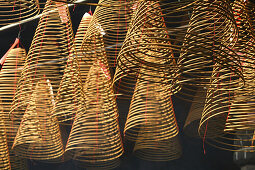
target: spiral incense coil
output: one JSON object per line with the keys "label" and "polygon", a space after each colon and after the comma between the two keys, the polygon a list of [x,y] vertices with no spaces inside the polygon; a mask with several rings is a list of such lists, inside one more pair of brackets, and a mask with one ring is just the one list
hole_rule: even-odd
{"label": "spiral incense coil", "polygon": [[86,80],[86,78],[88,71],[85,71],[89,69],[86,66],[86,62],[85,62],[83,57],[84,55],[82,51],[82,43],[84,38],[86,34],[87,29],[92,18],[92,17],[89,13],[85,13],[83,16],[78,28],[77,33],[76,33],[74,42],[75,46],[76,54],[77,52],[78,59],[80,66],[80,70],[83,84]]}
{"label": "spiral incense coil", "polygon": [[3,68],[0,73],[0,82],[1,80],[0,87],[0,96],[2,100],[2,107],[3,111],[2,116],[5,126],[7,135],[7,140],[9,144],[10,148],[14,139],[19,126],[20,122],[15,120],[12,116],[12,120],[10,119],[9,114],[11,107],[13,97],[14,97],[18,82],[25,59],[26,54],[25,49],[19,48],[14,48],[9,52]]}
{"label": "spiral incense coil", "polygon": [[[180,88],[174,86],[177,80],[177,76],[178,68],[175,61],[171,40],[168,34],[168,30],[165,22],[163,16],[164,9],[161,9],[160,3],[157,1],[142,1],[144,2],[139,2],[134,5],[135,11],[127,35],[120,52],[117,61],[118,66],[116,70],[114,80],[118,92],[126,94],[126,92],[129,88],[128,84],[134,84],[133,79],[136,79],[138,74],[144,74],[138,78],[146,78],[151,76],[152,71],[155,78],[150,80],[157,81],[157,83],[170,84],[173,86],[169,89],[173,93],[177,92]],[[140,69],[146,69],[147,72],[140,73]],[[147,58],[152,58],[153,56],[154,60],[150,62]],[[118,88],[118,83],[121,85]],[[125,82],[128,86],[126,88]]]}
{"label": "spiral incense coil", "polygon": [[85,77],[87,78],[90,68],[95,62],[95,60],[98,60],[105,64],[107,64],[107,55],[103,37],[104,36],[104,32],[102,29],[102,28],[99,23],[92,19],[91,21],[88,29],[82,43],[82,49],[83,55],[81,60],[82,60],[80,67],[83,79]]}
{"label": "spiral incense coil", "polygon": [[194,137],[199,137],[198,132],[198,128],[199,124],[202,114],[205,102],[206,92],[206,90],[201,88],[200,88],[196,94],[195,95],[191,106],[187,117],[184,126],[184,130],[187,135]]}
{"label": "spiral incense coil", "polygon": [[[227,68],[215,67],[212,76],[212,85],[208,88],[207,93],[206,100],[202,115],[200,122],[198,131],[201,138],[206,142],[216,147],[227,150],[234,151],[253,151],[253,141],[255,138],[255,136],[253,137],[254,130],[250,130],[242,127],[247,121],[247,117],[249,119],[248,123],[253,121],[252,116],[248,117],[250,112],[243,114],[241,112],[245,112],[245,107],[239,108],[243,104],[234,102],[239,99],[235,95],[235,90],[227,90],[227,86],[223,86],[219,85],[224,82],[230,86],[233,86],[232,81],[239,81],[237,80],[232,80],[231,77],[228,79],[221,79],[216,78],[221,76],[219,76],[219,69],[223,70]],[[240,113],[238,113],[237,109],[240,109]],[[218,83],[218,86],[214,85]],[[230,75],[233,73],[229,73]],[[228,87],[231,89],[232,87]]]}
{"label": "spiral incense coil", "polygon": [[[135,150],[139,150],[138,154],[143,158],[150,160],[158,160],[165,161],[175,159],[180,157],[181,151],[179,147],[173,149],[172,147],[179,145],[178,142],[173,139],[177,136],[178,132],[177,122],[176,121],[171,98],[171,94],[169,90],[170,85],[163,85],[159,83],[151,83],[148,79],[148,81],[138,79],[135,89],[133,97],[131,103],[129,112],[124,130],[125,135],[125,139],[136,142]],[[141,73],[145,72],[147,70],[141,70]],[[144,76],[143,74],[138,76]],[[149,79],[149,77],[145,78]]]}
{"label": "spiral incense coil", "polygon": [[37,84],[35,90],[31,96],[29,104],[23,117],[19,128],[12,148],[18,156],[38,160],[53,160],[58,158],[62,156],[64,152],[61,137],[59,126],[56,118],[51,117],[52,110],[54,106],[54,99],[52,93],[52,88],[50,83],[48,79],[41,79]]}
{"label": "spiral incense coil", "polygon": [[81,81],[81,76],[79,70],[79,64],[76,57],[71,58],[71,57],[67,60],[67,65],[59,87],[58,94],[56,100],[56,106],[53,111],[53,115],[58,118],[59,123],[71,124],[70,120],[74,120],[75,115],[79,112],[85,113],[84,94],[83,89],[83,85]]}
{"label": "spiral incense coil", "polygon": [[[19,128],[20,120],[15,117],[12,116],[10,120],[9,114],[11,107],[13,97],[14,97],[18,82],[25,59],[26,54],[25,49],[19,48],[14,48],[9,52],[6,60],[4,64],[3,68],[0,73],[0,82],[1,80],[0,87],[0,96],[2,100],[2,116],[1,116],[4,122],[5,126],[6,134],[7,138],[8,148],[11,148],[18,129]],[[23,169],[25,170],[27,166],[26,165],[26,160],[22,158],[18,158],[12,150],[9,150],[9,156],[11,164],[12,169],[22,170]],[[15,113],[19,111],[17,110],[16,109]]]}
{"label": "spiral incense coil", "polygon": [[13,23],[18,22],[22,20],[27,19],[36,15],[39,14],[40,10],[39,3],[37,0],[0,0],[0,26],[4,26]]}
{"label": "spiral incense coil", "polygon": [[63,76],[64,68],[68,56],[73,57],[72,51],[73,41],[73,36],[72,27],[70,21],[69,12],[67,6],[60,3],[56,3],[49,0],[46,4],[35,33],[32,43],[25,61],[25,63],[17,88],[13,101],[12,108],[10,114],[16,118],[21,120],[24,113],[30,101],[29,100],[36,86],[37,82],[46,77],[51,83],[53,90],[54,99],[57,92],[62,76]]}
{"label": "spiral incense coil", "polygon": [[73,155],[73,159],[86,163],[90,166],[103,167],[105,166],[109,168],[110,165],[118,165],[114,162],[121,156],[123,152],[123,148],[119,129],[118,120],[118,114],[117,107],[114,94],[111,88],[111,81],[109,69],[105,58],[105,63],[99,60],[95,60],[95,62],[90,69],[84,88],[86,97],[86,112],[82,113],[81,112],[76,115],[66,148],[66,152]]}
{"label": "spiral incense coil", "polygon": [[[182,85],[187,85],[186,92],[180,95],[188,95],[194,92],[191,87],[197,87],[195,88],[203,87],[207,88],[210,84],[211,75],[215,64],[222,67],[227,68],[234,74],[231,75],[237,78],[240,77],[243,82],[242,67],[241,69],[240,57],[232,48],[235,44],[237,40],[237,29],[235,21],[233,15],[231,7],[227,1],[219,1],[209,0],[207,1],[197,1],[192,12],[188,29],[184,40],[183,45],[178,63],[180,65],[182,72],[180,73],[182,76],[182,80],[178,82]],[[221,75],[225,75],[224,73],[222,74],[218,73]]]}
{"label": "spiral incense coil", "polygon": [[[109,65],[109,67],[115,67],[116,62],[115,61],[117,57],[120,50],[122,44],[125,38],[128,28],[131,16],[132,10],[130,10],[131,5],[124,0],[101,0],[97,3],[100,4],[104,4],[104,6],[97,6],[93,15],[92,20],[87,32],[88,35],[93,35],[94,33],[93,32],[98,30],[94,30],[94,25],[96,24],[99,29],[100,29],[103,36],[104,44],[105,44],[105,48]],[[111,5],[108,8],[107,5]]]}
{"label": "spiral incense coil", "polygon": [[[9,157],[9,155],[7,141],[6,135],[4,122],[1,116],[0,121],[0,151],[1,155],[0,162],[0,169],[5,170],[10,170],[11,168]],[[1,114],[2,116],[2,113]]]}

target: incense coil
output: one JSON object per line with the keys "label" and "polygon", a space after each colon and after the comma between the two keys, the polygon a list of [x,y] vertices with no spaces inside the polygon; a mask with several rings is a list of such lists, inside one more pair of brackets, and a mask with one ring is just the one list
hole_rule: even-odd
{"label": "incense coil", "polygon": [[19,48],[13,48],[8,54],[7,59],[0,74],[0,82],[1,80],[0,89],[0,96],[2,100],[3,116],[3,120],[6,127],[7,139],[9,146],[11,146],[16,134],[20,122],[13,117],[12,116],[10,120],[9,114],[11,107],[13,97],[14,97],[18,82],[19,76],[20,78],[22,68],[25,60],[26,54],[25,49]]}
{"label": "incense coil", "polygon": [[[120,50],[122,44],[125,38],[128,28],[131,16],[132,9],[131,11],[130,9],[131,5],[125,1],[124,0],[118,1],[120,0],[101,0],[98,2],[99,6],[97,6],[94,13],[92,17],[91,26],[88,27],[87,35],[93,35],[95,30],[94,29],[94,25],[100,29],[101,33],[102,33],[105,46],[105,50],[107,54],[107,58],[108,62],[110,68],[115,66],[116,62],[115,61]],[[101,6],[99,5],[104,4]]]}
{"label": "incense coil", "polygon": [[60,3],[56,3],[49,0],[46,4],[41,17],[38,25],[31,45],[27,56],[25,62],[22,72],[13,101],[12,110],[11,108],[10,114],[20,120],[26,109],[29,103],[29,100],[36,86],[37,82],[46,77],[50,80],[53,90],[53,94],[55,99],[57,92],[62,76],[64,73],[64,68],[68,56],[73,56],[73,38],[72,25],[71,27],[69,12],[66,5],[64,6]]}
{"label": "incense coil", "polygon": [[15,154],[21,157],[38,160],[56,160],[60,158],[64,153],[63,145],[61,140],[61,136],[59,126],[56,118],[52,117],[52,111],[55,104],[54,99],[52,93],[52,88],[49,80],[43,79],[37,83],[35,90],[31,96],[29,104],[24,114],[19,128],[12,148],[15,152]]}
{"label": "incense coil", "polygon": [[[179,81],[181,85],[183,85],[185,89],[179,94],[184,98],[193,92],[192,87],[198,88],[203,87],[207,88],[210,84],[211,75],[213,71],[215,64],[219,66],[225,67],[230,69],[230,70],[236,78],[240,77],[243,82],[243,78],[241,65],[240,60],[240,56],[236,54],[233,48],[238,38],[238,30],[234,18],[230,4],[226,1],[199,1],[194,5],[194,9],[191,15],[189,26],[183,44],[178,62],[181,68],[182,72],[181,71],[182,80]],[[224,73],[221,75],[225,75]]]}
{"label": "incense coil", "polygon": [[105,58],[104,62],[101,60],[95,60],[95,63],[91,67],[84,87],[86,98],[85,97],[86,108],[86,112],[82,113],[78,113],[75,118],[70,134],[66,149],[67,154],[73,155],[73,159],[83,162],[89,166],[104,167],[108,167],[112,165],[119,165],[112,162],[118,161],[118,158],[123,154],[123,149],[118,123],[118,115],[117,106],[114,94],[111,88],[111,81],[109,69]]}
{"label": "incense coil", "polygon": [[36,0],[14,0],[16,1],[10,0],[0,0],[0,26],[4,26],[13,23],[18,22],[22,20],[27,19],[36,15],[40,13],[40,11],[39,2]]}
{"label": "incense coil", "polygon": [[247,21],[249,22],[247,27],[249,28],[248,30],[250,34],[253,38],[254,40],[255,38],[255,16],[254,18],[255,6],[254,8],[255,3],[251,1],[245,1],[245,13],[247,13]]}
{"label": "incense coil", "polygon": [[[224,149],[233,151],[252,152],[254,151],[253,143],[255,139],[254,126],[254,122],[255,118],[253,114],[254,112],[253,107],[254,109],[254,78],[255,74],[254,73],[255,63],[253,58],[255,51],[254,44],[254,40],[252,36],[249,32],[250,27],[248,23],[246,10],[246,3],[242,1],[236,0],[232,5],[237,24],[239,31],[239,38],[237,42],[234,47],[234,50],[236,50],[240,56],[242,65],[245,84],[243,88],[227,92],[230,94],[220,95],[218,94],[217,89],[213,89],[209,94],[214,96],[218,95],[219,96],[217,100],[214,100],[207,104],[204,110],[203,117],[200,124],[200,134],[206,136],[207,140],[206,141],[215,146]],[[219,115],[223,117],[220,124],[215,123],[219,119]],[[215,108],[218,104],[222,105],[220,110]],[[212,130],[213,127],[216,130]],[[210,114],[210,117],[207,116]]]}
{"label": "incense coil", "polygon": [[[1,117],[0,122],[0,151],[1,155],[0,162],[0,169],[6,170],[10,170],[11,169],[11,165],[10,163],[8,147],[7,143],[7,139],[6,135],[4,122]],[[2,113],[1,114],[2,116]]]}
{"label": "incense coil", "polygon": [[[179,158],[181,154],[181,150],[178,143],[175,139],[179,131],[177,125],[173,108],[170,90],[169,92],[170,85],[164,85],[157,83],[143,80],[138,78],[127,119],[126,124],[124,129],[125,139],[136,142],[135,150],[141,158],[154,161],[158,160],[162,161],[166,161]],[[173,149],[174,145],[177,148]],[[147,70],[141,70],[142,72]],[[142,74],[138,76],[142,76]]]}
{"label": "incense coil", "polygon": [[[167,25],[172,23],[168,23],[164,20],[165,12],[166,12],[164,8],[169,6],[174,4],[173,3],[165,4],[167,2],[163,2],[161,6],[161,2],[155,1],[147,1],[145,2],[138,2],[133,5],[134,11],[133,17],[125,40],[123,44],[117,60],[117,66],[114,78],[115,86],[116,91],[122,93],[128,97],[133,91],[135,84],[134,80],[136,79],[138,74],[142,74],[145,76],[140,76],[139,79],[144,79],[148,77],[153,72],[154,79],[149,79],[149,81],[157,81],[157,83],[170,84],[173,86],[169,89],[173,94],[180,90],[180,87],[175,85],[178,80],[178,67],[176,64],[174,53],[175,45],[172,45],[171,39]],[[140,73],[140,69],[144,69],[148,71],[146,72]],[[178,9],[172,13],[178,13],[180,9]],[[148,60],[148,58],[154,58],[154,60]]]}
{"label": "incense coil", "polygon": [[71,124],[70,120],[73,120],[75,116],[78,112],[85,112],[84,102],[84,98],[83,85],[81,81],[81,77],[79,69],[79,64],[76,57],[70,57],[67,62],[67,66],[61,81],[56,100],[56,106],[53,111],[55,117],[57,117],[59,122],[62,123]]}
{"label": "incense coil", "polygon": [[[9,113],[11,109],[12,100],[15,94],[15,92],[17,88],[18,81],[21,74],[22,67],[23,67],[26,55],[26,53],[25,49],[19,48],[14,48],[9,52],[6,60],[4,64],[3,68],[0,73],[0,82],[1,80],[0,89],[0,96],[2,100],[2,118],[4,122],[6,133],[7,138],[8,148],[11,148],[18,129],[19,128],[20,120],[13,116],[11,117],[10,118]],[[23,169],[27,169],[26,162],[26,160],[22,158],[18,158],[12,150],[9,150],[9,156],[11,164],[12,169],[17,169],[21,170]],[[15,113],[19,112],[20,111],[16,110]]]}
{"label": "incense coil", "polygon": [[76,33],[74,42],[78,60],[79,61],[80,69],[81,76],[83,84],[86,80],[87,74],[89,70],[89,66],[86,66],[86,63],[83,56],[84,56],[82,49],[82,43],[84,38],[86,34],[86,32],[92,18],[92,17],[89,13],[85,13],[82,18]]}
{"label": "incense coil", "polygon": [[[236,110],[240,109],[240,105],[235,102],[236,98],[235,94],[235,90],[225,90],[228,88],[225,86],[221,87],[220,83],[224,81],[230,86],[234,84],[230,82],[235,81],[241,82],[237,79],[232,81],[231,77],[224,80],[222,79],[218,79],[218,69],[224,69],[216,66],[214,69],[215,72],[212,75],[212,84],[207,91],[206,101],[205,104],[200,122],[198,131],[201,138],[208,143],[216,147],[227,150],[234,151],[251,151],[253,147],[253,134],[253,130],[252,132],[240,126],[243,124],[244,126],[247,113],[242,115],[242,113],[235,115]],[[244,106],[240,111],[245,110]],[[219,82],[219,86],[214,85]],[[228,71],[226,69],[226,75]],[[230,71],[228,74],[232,74]],[[249,121],[253,121],[250,118]]]}

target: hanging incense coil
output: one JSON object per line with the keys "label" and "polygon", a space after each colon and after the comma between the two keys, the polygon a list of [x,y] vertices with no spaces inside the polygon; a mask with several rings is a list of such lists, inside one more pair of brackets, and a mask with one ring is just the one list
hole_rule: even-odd
{"label": "hanging incense coil", "polygon": [[255,139],[254,126],[254,120],[255,118],[253,114],[254,112],[254,78],[255,74],[254,73],[255,63],[253,57],[255,53],[254,40],[251,34],[249,34],[249,30],[247,17],[247,13],[245,11],[246,2],[238,0],[234,2],[232,6],[236,20],[237,25],[239,30],[239,38],[237,42],[233,48],[237,51],[241,59],[245,84],[243,88],[232,91],[225,92],[221,91],[219,95],[219,90],[220,88],[211,90],[207,94],[213,96],[210,103],[206,104],[203,112],[203,116],[200,123],[200,135],[209,143],[223,149],[234,151],[253,152],[254,150],[254,146],[253,144]]}
{"label": "hanging incense coil", "polygon": [[[221,86],[221,83],[224,82],[230,86],[237,83],[232,83],[232,81],[236,81],[241,82],[238,80],[232,80],[231,77],[227,79],[225,75],[226,79],[219,79],[219,68],[221,73],[225,69],[227,76],[232,74],[230,71],[227,75],[227,68],[221,68],[216,66],[214,71],[215,71],[212,75],[212,84],[207,91],[206,100],[202,115],[199,126],[199,134],[202,139],[208,143],[214,146],[219,148],[233,151],[237,150],[241,151],[244,147],[245,151],[252,150],[253,146],[253,135],[254,131],[247,130],[239,125],[245,124],[246,119],[249,112],[244,114],[240,113],[235,114],[234,112],[239,109],[240,112],[243,109],[247,111],[244,106],[240,110],[240,104],[234,102],[239,99],[235,95],[235,90],[227,90],[227,86]],[[250,118],[249,120],[251,123],[252,121]],[[218,83],[218,86],[214,85]],[[228,87],[231,89],[232,87]]]}
{"label": "hanging incense coil", "polygon": [[0,162],[0,169],[6,170],[10,170],[11,168],[9,157],[9,153],[8,149],[7,140],[5,129],[4,121],[2,119],[2,115],[3,115],[1,112],[0,125],[0,151],[1,155]]}
{"label": "hanging incense coil", "polygon": [[5,126],[6,126],[7,140],[9,144],[9,146],[11,146],[14,139],[19,126],[20,122],[13,117],[9,118],[9,113],[11,109],[12,100],[15,94],[17,87],[18,82],[21,72],[25,59],[26,54],[25,49],[19,48],[14,48],[9,52],[6,60],[2,70],[0,73],[0,82],[1,80],[0,89],[0,96],[2,100],[3,114],[2,112],[3,118],[2,116]]}
{"label": "hanging incense coil", "polygon": [[251,1],[246,1],[242,3],[245,3],[245,10],[246,8],[245,12],[247,15],[247,19],[248,23],[246,27],[249,28],[248,31],[253,38],[254,40],[255,38],[255,18],[254,14],[255,10],[255,3]]}
{"label": "hanging incense coil", "polygon": [[[167,22],[165,22],[163,13],[166,12],[163,8],[158,1],[146,1],[136,3],[133,8],[135,9],[128,33],[119,54],[117,62],[118,66],[116,70],[114,80],[117,91],[127,96],[131,94],[129,94],[129,90],[132,94],[136,79],[138,74],[144,74],[138,78],[147,78],[153,72],[154,79],[150,79],[150,81],[157,81],[157,83],[170,84],[173,86],[169,90],[174,93],[181,89],[175,85],[178,78],[177,77],[178,67],[175,60],[171,39],[168,34]],[[140,69],[146,69],[147,72],[140,73]],[[153,56],[154,60],[149,61],[148,58],[152,58]],[[182,12],[177,10],[176,12]],[[120,85],[118,88],[118,83]]]}
{"label": "hanging incense coil", "polygon": [[184,130],[187,135],[194,137],[199,137],[198,130],[199,123],[201,118],[204,106],[205,105],[206,91],[205,89],[199,89],[197,93],[195,95],[193,100],[187,117],[184,126]]}
{"label": "hanging incense coil", "polygon": [[48,79],[41,79],[37,84],[35,90],[31,96],[29,104],[24,114],[18,131],[13,145],[13,149],[18,156],[38,160],[53,160],[61,157],[64,153],[59,126],[58,127],[57,119],[52,117],[51,113],[55,103],[54,102],[52,87]]}
{"label": "hanging incense coil", "polygon": [[[172,103],[170,90],[170,85],[163,85],[159,83],[151,83],[149,80],[147,81],[140,79],[138,79],[132,100],[124,131],[125,135],[125,139],[136,142],[135,150],[141,158],[154,161],[166,161],[179,158],[181,154],[181,150],[178,143],[176,139],[178,132],[177,122],[176,121]],[[141,74],[145,70],[141,70]],[[138,76],[144,76],[143,74]],[[173,147],[177,147],[174,150]]]}
{"label": "hanging incense coil", "polygon": [[[237,29],[230,4],[226,1],[213,1],[198,1],[194,6],[191,16],[188,30],[187,30],[178,62],[181,67],[182,80],[178,82],[182,85],[187,85],[182,87],[186,89],[181,95],[185,97],[185,95],[187,96],[194,92],[193,87],[195,87],[195,92],[199,87],[203,87],[207,88],[210,84],[211,74],[212,74],[214,65],[216,64],[223,67],[229,68],[233,74],[231,76],[238,78],[239,76],[243,82],[243,77],[241,69],[240,57],[235,52],[232,48],[235,44],[237,40]],[[224,73],[220,75],[225,75]]]}
{"label": "hanging incense coil", "polygon": [[90,66],[86,66],[86,62],[84,60],[84,55],[82,49],[82,43],[84,38],[86,34],[86,32],[92,18],[92,17],[89,13],[85,13],[82,18],[76,33],[74,42],[75,44],[75,48],[77,55],[78,60],[80,65],[80,71],[83,84],[86,80],[87,75],[89,67]]}
{"label": "hanging incense coil", "polygon": [[111,88],[111,81],[109,69],[105,58],[104,63],[99,60],[95,60],[95,62],[90,69],[84,89],[86,96],[86,113],[78,113],[75,118],[73,125],[66,148],[67,154],[73,155],[73,159],[83,162],[88,166],[101,167],[108,167],[112,165],[118,165],[116,162],[123,152],[123,148],[118,124],[118,114],[117,107],[114,94]]}
{"label": "hanging incense coil", "polygon": [[[2,118],[4,122],[5,126],[6,133],[8,145],[8,148],[11,148],[18,129],[19,128],[20,120],[15,117],[11,116],[10,118],[9,113],[11,109],[12,100],[15,94],[17,88],[18,80],[19,80],[24,63],[26,55],[25,49],[19,48],[14,48],[9,52],[6,60],[4,64],[3,68],[0,73],[0,82],[1,80],[0,87],[0,96],[2,100]],[[9,156],[11,164],[12,169],[22,170],[23,169],[27,169],[26,160],[22,158],[18,158],[12,150],[9,150]],[[15,113],[19,112],[19,110],[16,110]]]}
{"label": "hanging incense coil", "polygon": [[49,0],[46,4],[35,33],[31,46],[29,50],[21,76],[19,80],[18,87],[14,99],[12,107],[10,114],[20,120],[30,102],[29,100],[36,86],[37,82],[46,77],[50,80],[53,90],[53,94],[55,99],[57,92],[62,76],[63,76],[67,58],[69,56],[73,56],[72,52],[73,44],[73,38],[72,25],[71,27],[69,12],[67,6],[60,3],[56,3]]}
{"label": "hanging incense coil", "polygon": [[40,10],[39,3],[37,0],[14,0],[16,1],[10,0],[0,0],[0,26],[4,26],[13,23],[18,22],[22,20],[27,19],[36,15],[39,14]]}
{"label": "hanging incense coil", "polygon": [[[130,10],[131,5],[124,0],[101,0],[97,3],[100,4],[104,4],[104,6],[97,6],[94,13],[92,17],[91,25],[88,28],[87,34],[90,35],[94,35],[94,29],[95,23],[98,30],[99,28],[101,32],[102,33],[105,46],[105,50],[106,50],[109,67],[115,67],[116,62],[115,61],[120,50],[122,44],[125,38],[128,28],[131,16],[132,10]],[[109,5],[110,7],[107,6]]]}

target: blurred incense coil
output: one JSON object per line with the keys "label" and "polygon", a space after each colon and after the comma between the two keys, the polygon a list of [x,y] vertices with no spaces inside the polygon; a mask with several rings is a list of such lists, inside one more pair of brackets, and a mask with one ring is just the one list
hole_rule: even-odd
{"label": "blurred incense coil", "polygon": [[[186,34],[178,61],[182,71],[181,74],[183,79],[179,81],[184,90],[179,93],[188,99],[190,94],[194,93],[199,87],[207,88],[212,81],[210,81],[215,63],[219,67],[229,68],[232,73],[231,77],[238,78],[242,78],[239,80],[243,81],[242,69],[240,61],[240,57],[233,49],[234,46],[238,38],[238,31],[231,7],[228,1],[222,1],[210,0],[206,1],[196,1],[190,18],[189,27]],[[244,84],[239,83],[240,87]],[[225,76],[227,75],[225,74],[218,73]]]}
{"label": "blurred incense coil", "polygon": [[27,19],[36,15],[39,14],[40,10],[39,4],[38,0],[0,0],[0,26],[4,26],[13,23],[18,22],[22,20]]}
{"label": "blurred incense coil", "polygon": [[[101,0],[97,3],[100,4],[104,4],[104,6],[97,6],[94,13],[92,17],[92,20],[90,25],[88,28],[87,35],[94,35],[94,31],[97,31],[99,29],[103,37],[104,42],[105,46],[105,51],[106,49],[108,63],[110,68],[115,66],[116,62],[115,61],[120,50],[122,44],[125,38],[128,28],[131,16],[132,10],[130,10],[131,6],[132,3],[127,3],[127,1],[123,0]],[[107,5],[111,5],[108,8]],[[95,30],[95,26],[98,28]]]}
{"label": "blurred incense coil", "polygon": [[[6,60],[4,64],[3,68],[0,73],[0,82],[1,80],[0,87],[0,96],[2,100],[1,104],[2,106],[2,121],[4,121],[5,128],[6,132],[5,131],[7,138],[8,148],[11,148],[18,129],[19,128],[20,120],[13,116],[10,117],[9,114],[11,107],[12,101],[16,91],[19,78],[20,78],[21,73],[24,63],[26,55],[26,53],[25,49],[19,48],[14,48],[9,52]],[[22,170],[23,169],[27,169],[26,160],[22,158],[18,158],[12,150],[9,150],[9,155],[12,169]],[[19,112],[20,111],[16,109],[15,114]]]}
{"label": "blurred incense coil", "polygon": [[85,83],[88,71],[89,71],[89,66],[85,65],[87,64],[84,59],[84,55],[85,55],[82,50],[82,43],[87,31],[89,25],[92,18],[92,17],[89,13],[85,13],[82,18],[78,28],[77,33],[76,33],[74,42],[78,60],[79,61],[81,77],[82,78],[82,82]]}
{"label": "blurred incense coil", "polygon": [[246,1],[236,0],[232,5],[237,25],[239,32],[239,36],[238,40],[233,48],[240,55],[245,83],[243,88],[231,91],[218,93],[218,91],[221,87],[209,91],[208,95],[212,96],[210,103],[206,104],[200,124],[200,134],[207,142],[220,148],[233,151],[254,152],[254,145],[255,135],[254,130],[255,126],[254,122],[255,118],[254,113],[254,104],[255,100],[254,93],[255,82],[254,81],[254,70],[255,66],[254,57],[255,51],[254,40],[250,32],[249,21],[247,20],[246,5]]}
{"label": "blurred incense coil", "polygon": [[[170,90],[170,85],[156,83],[152,83],[148,80],[153,78],[149,77],[146,77],[147,81],[138,78],[131,104],[124,131],[125,135],[125,139],[136,142],[135,150],[140,157],[148,160],[159,161],[166,161],[179,158],[181,154],[181,149],[178,142],[175,138],[176,138],[179,130],[177,124],[175,117],[171,96]],[[146,69],[142,70],[141,68],[141,73],[147,71]],[[138,76],[144,76],[142,73]],[[174,150],[173,147],[177,147]]]}
{"label": "blurred incense coil", "polygon": [[118,165],[116,162],[123,152],[123,148],[119,129],[118,120],[118,113],[115,98],[111,84],[110,72],[105,58],[105,63],[102,62],[102,60],[95,60],[95,63],[91,67],[84,87],[86,98],[86,112],[77,114],[74,121],[66,148],[66,152],[73,155],[73,159],[83,162],[89,166],[104,167],[108,167],[112,165]]}
{"label": "blurred incense coil", "polygon": [[[225,90],[229,87],[220,85],[223,83],[230,85],[229,89],[233,88],[233,81],[241,82],[238,80],[232,80],[231,77],[226,76],[225,75],[226,79],[216,79],[221,76],[219,76],[219,72],[221,73],[225,69],[227,75],[233,74],[226,70],[228,69],[215,66],[214,71],[215,71],[212,75],[212,85],[208,87],[207,94],[205,104],[200,122],[198,131],[201,138],[203,138],[203,141],[208,143],[216,147],[227,150],[234,151],[245,151],[245,152],[253,150],[253,141],[255,137],[253,134],[255,130],[248,130],[239,126],[242,126],[245,122],[246,117],[249,116],[249,113],[237,112],[237,115],[235,115],[235,111],[239,110],[240,111],[244,111],[246,107],[239,108],[241,104],[234,103],[237,99],[235,94],[236,90]],[[253,116],[250,116],[250,123],[252,120]],[[218,83],[219,85],[214,85]],[[217,70],[220,69],[220,71]]]}
{"label": "blurred incense coil", "polygon": [[193,137],[199,137],[198,130],[199,123],[201,118],[204,106],[205,105],[206,91],[205,89],[199,88],[194,97],[189,111],[184,126],[184,130],[185,134],[186,134]]}
{"label": "blurred incense coil", "polygon": [[31,159],[40,160],[55,160],[59,158],[63,155],[64,151],[61,139],[61,136],[59,126],[57,122],[57,119],[52,117],[52,112],[54,105],[54,99],[52,93],[52,88],[49,80],[41,79],[37,84],[35,90],[31,96],[29,104],[24,114],[13,145],[13,149],[18,156]]}
{"label": "blurred incense coil", "polygon": [[0,169],[6,170],[10,170],[11,169],[11,165],[10,163],[8,147],[7,143],[7,139],[5,129],[4,121],[2,119],[3,113],[1,113],[0,124],[0,151],[1,155],[0,162]]}
{"label": "blurred incense coil", "polygon": [[72,28],[70,20],[69,12],[67,6],[57,2],[56,3],[48,0],[46,4],[38,25],[31,45],[27,56],[25,62],[22,72],[13,101],[12,108],[10,114],[20,120],[26,109],[29,104],[29,100],[31,96],[35,89],[37,82],[45,78],[50,80],[53,89],[53,93],[54,99],[57,92],[61,79],[63,75],[64,69],[68,56],[73,57],[73,35]]}
{"label": "blurred incense coil", "polygon": [[[149,78],[153,75],[154,79],[149,79],[149,81],[157,81],[157,83],[166,84],[171,84],[172,87],[168,89],[172,92],[170,93],[175,93],[180,90],[180,87],[175,85],[178,80],[178,67],[175,60],[174,52],[176,45],[172,45],[173,42],[171,38],[171,27],[174,23],[169,23],[163,18],[173,15],[180,13],[182,4],[176,4],[163,1],[162,2],[156,1],[145,1],[139,2],[133,4],[134,13],[126,38],[123,44],[117,60],[117,66],[114,78],[115,86],[116,91],[128,97],[133,91],[135,84],[135,80],[138,74],[142,74],[145,75],[138,78],[142,79]],[[165,12],[170,12],[166,8],[174,4],[174,8],[170,9],[178,8],[165,16]],[[146,72],[140,73],[140,69],[148,70]],[[180,19],[184,16],[178,16],[175,18]],[[177,36],[176,39],[179,39],[178,34],[173,33]],[[155,58],[149,61],[148,58]]]}
{"label": "blurred incense coil", "polygon": [[254,14],[255,10],[255,2],[251,1],[248,1],[244,0],[244,2],[240,2],[245,4],[245,12],[247,15],[248,26],[245,26],[249,28],[248,30],[250,34],[253,38],[254,40],[255,38],[255,18]]}

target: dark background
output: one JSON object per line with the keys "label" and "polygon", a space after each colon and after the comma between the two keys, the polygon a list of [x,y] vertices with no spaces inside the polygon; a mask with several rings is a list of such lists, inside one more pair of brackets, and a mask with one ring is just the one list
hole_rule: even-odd
{"label": "dark background", "polygon": [[[125,154],[121,158],[121,166],[116,169],[123,170],[129,170],[133,169],[142,170],[163,170],[167,169],[172,170],[240,170],[239,166],[233,162],[233,152],[225,151],[217,149],[205,144],[205,149],[206,153],[204,155],[203,144],[202,139],[187,136],[183,131],[183,128],[191,103],[182,100],[174,96],[173,97],[173,102],[178,125],[180,129],[180,134],[179,136],[183,151],[182,157],[176,160],[167,162],[151,162],[142,160],[135,157],[132,153],[132,147],[127,144]],[[30,170],[72,170],[85,169],[78,166],[75,161],[68,161],[63,163],[55,164],[44,163],[30,160],[28,162]],[[19,31],[19,26],[0,32],[0,56],[3,56],[10,47],[14,41],[17,36]],[[37,25],[38,20],[36,20],[25,24],[21,26],[22,31],[21,34],[21,43],[24,48],[28,51]],[[78,27],[80,21],[84,13],[89,11],[89,6],[76,6],[75,8],[71,7],[70,10],[72,21],[74,33],[75,33]],[[125,100],[118,100],[118,104],[120,117],[120,124],[121,128],[123,128],[126,116],[128,111],[129,105],[129,101]],[[94,10],[94,7],[91,7],[92,11]]]}

